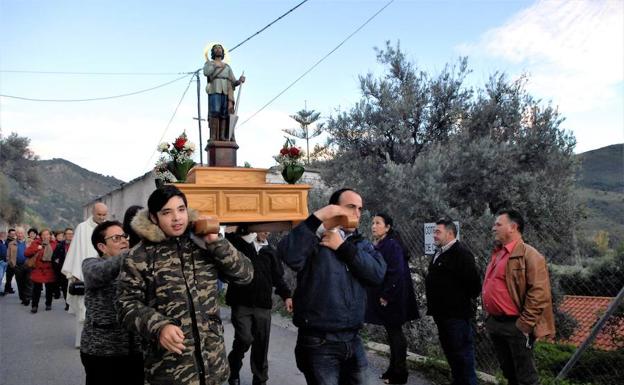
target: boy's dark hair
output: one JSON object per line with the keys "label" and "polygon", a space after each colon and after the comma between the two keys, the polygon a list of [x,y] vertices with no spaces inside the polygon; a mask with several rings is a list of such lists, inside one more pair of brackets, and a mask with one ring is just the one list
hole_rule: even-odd
{"label": "boy's dark hair", "polygon": [[189,207],[187,201],[185,194],[176,187],[172,185],[166,185],[154,190],[148,199],[148,210],[149,214],[156,216],[158,211],[160,211],[167,203],[172,197],[179,196],[183,201],[185,206]]}
{"label": "boy's dark hair", "polygon": [[115,226],[119,226],[121,229],[123,225],[118,221],[104,221],[96,226],[93,232],[91,237],[91,241],[93,246],[96,250],[99,256],[102,256],[103,254],[97,246],[100,243],[105,243],[105,234],[108,228]]}
{"label": "boy's dark hair", "polygon": [[31,232],[35,232],[36,235],[39,235],[39,231],[35,228],[32,228],[28,229],[28,230],[26,234],[30,234]]}
{"label": "boy's dark hair", "polygon": [[524,220],[521,213],[517,210],[513,209],[504,209],[499,211],[498,210],[497,216],[503,215],[507,215],[510,221],[517,224],[518,230],[521,234],[523,233],[524,229]]}

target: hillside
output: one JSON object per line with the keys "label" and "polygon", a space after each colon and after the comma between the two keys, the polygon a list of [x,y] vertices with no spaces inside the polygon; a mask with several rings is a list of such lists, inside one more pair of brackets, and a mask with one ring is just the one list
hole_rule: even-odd
{"label": "hillside", "polygon": [[30,189],[26,191],[21,189],[14,183],[10,183],[11,193],[21,196],[26,208],[25,222],[39,226],[45,225],[55,229],[76,225],[83,220],[83,213],[82,208],[84,204],[120,186],[124,182],[110,176],[104,176],[85,169],[64,159],[56,159],[37,161],[39,174],[42,181],[40,188],[36,190]]}
{"label": "hillside", "polygon": [[586,152],[577,155],[580,162],[581,166],[577,175],[578,183],[583,187],[605,191],[610,191],[624,193],[624,144],[617,144]]}
{"label": "hillside", "polygon": [[584,209],[583,218],[579,224],[580,233],[591,239],[598,231],[603,230],[609,233],[612,247],[624,241],[624,144],[616,144],[576,155],[581,164],[577,176],[578,183],[577,192],[577,199]]}

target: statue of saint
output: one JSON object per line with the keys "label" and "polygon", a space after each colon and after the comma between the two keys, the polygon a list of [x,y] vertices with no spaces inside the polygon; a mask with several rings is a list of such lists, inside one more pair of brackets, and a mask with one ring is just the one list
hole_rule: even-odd
{"label": "statue of saint", "polygon": [[209,99],[209,118],[210,140],[215,141],[229,141],[231,136],[229,124],[230,114],[234,114],[234,88],[245,82],[245,76],[241,76],[237,81],[230,66],[224,62],[225,50],[221,44],[214,44],[210,50],[210,59],[209,61],[206,53],[206,62],[203,69],[203,73],[207,78],[207,84],[206,89]]}

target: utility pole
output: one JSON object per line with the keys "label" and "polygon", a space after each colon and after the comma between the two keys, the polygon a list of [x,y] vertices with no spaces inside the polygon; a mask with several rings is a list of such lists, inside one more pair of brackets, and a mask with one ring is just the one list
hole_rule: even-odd
{"label": "utility pole", "polygon": [[198,121],[199,137],[199,143],[198,147],[200,151],[200,165],[203,166],[203,148],[202,131],[202,127],[201,123],[203,119],[201,117],[201,112],[200,89],[200,80],[199,73],[201,69],[198,69],[195,73],[197,88],[197,117],[193,119]]}

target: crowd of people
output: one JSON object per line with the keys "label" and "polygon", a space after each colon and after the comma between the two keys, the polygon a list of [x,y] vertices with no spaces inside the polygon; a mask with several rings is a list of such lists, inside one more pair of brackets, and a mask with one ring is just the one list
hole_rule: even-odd
{"label": "crowd of people", "polygon": [[[387,384],[407,383],[407,344],[402,325],[420,316],[408,262],[411,252],[405,247],[390,215],[381,212],[373,216],[370,241],[356,229],[364,205],[360,194],[349,188],[333,192],[328,205],[319,209],[281,238],[276,248],[268,243],[269,232],[252,233],[243,225],[227,227],[224,235],[195,231],[194,223],[206,219],[188,206],[185,194],[170,184],[154,190],[145,207],[133,206],[127,210],[123,223],[107,220],[107,207],[102,203],[95,204],[90,217],[74,229],[59,231],[13,228],[0,235],[0,277],[7,275],[3,295],[13,294],[12,281],[15,276],[19,298],[35,314],[45,287],[45,310],[50,310],[54,299],[64,298],[65,308],[76,315],[76,342],[85,371],[87,385],[116,383],[131,384],[239,384],[245,353],[251,349],[250,364],[254,384],[266,384],[269,379],[268,351],[271,326],[272,293],[279,294],[299,331],[294,352],[297,367],[309,384],[367,384],[367,357],[359,333],[365,322],[384,326],[390,349],[389,366],[379,379]],[[488,316],[486,324],[505,377],[510,384],[539,384],[533,357],[534,339],[555,333],[549,279],[545,257],[521,239],[525,221],[517,210],[504,210],[498,213],[492,230],[496,243],[483,279],[470,250],[457,239],[457,227],[449,217],[437,220],[434,235],[436,254],[431,258],[425,282],[426,312],[435,321],[441,346],[451,369],[452,384],[477,384],[472,321],[475,315],[475,300],[481,295]],[[218,298],[221,282],[227,282],[226,304],[230,306],[234,338],[230,354],[226,354]],[[296,288],[290,288],[285,281],[282,262],[296,273]],[[345,216],[355,220],[355,227],[340,225],[333,219]]]}
{"label": "crowd of people", "polygon": [[17,293],[23,306],[31,306],[31,313],[37,313],[42,292],[45,286],[45,311],[51,310],[53,299],[59,299],[63,296],[65,311],[69,307],[66,301],[66,289],[65,278],[61,272],[61,267],[64,261],[66,249],[71,243],[73,236],[73,228],[55,231],[45,228],[39,231],[35,228],[29,228],[27,232],[23,227],[16,227],[0,232],[0,284],[5,277],[5,284],[1,287],[0,296],[3,296],[16,293],[11,284],[14,276],[17,286]]}

